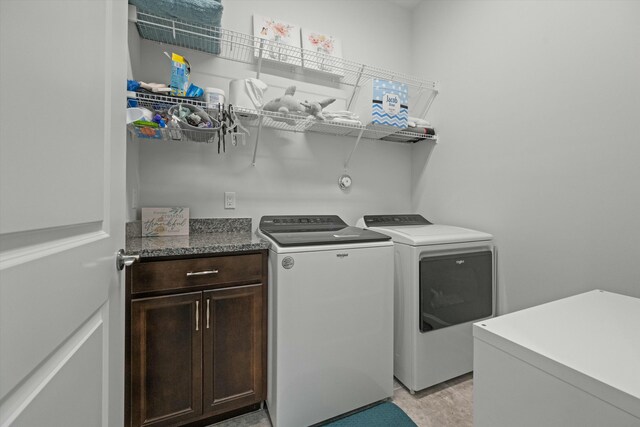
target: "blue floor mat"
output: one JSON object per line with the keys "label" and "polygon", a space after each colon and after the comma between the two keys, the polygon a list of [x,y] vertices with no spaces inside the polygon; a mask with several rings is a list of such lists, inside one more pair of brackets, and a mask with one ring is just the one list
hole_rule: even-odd
{"label": "blue floor mat", "polygon": [[385,402],[378,405],[374,406],[324,425],[321,427],[418,427],[399,407],[392,403]]}

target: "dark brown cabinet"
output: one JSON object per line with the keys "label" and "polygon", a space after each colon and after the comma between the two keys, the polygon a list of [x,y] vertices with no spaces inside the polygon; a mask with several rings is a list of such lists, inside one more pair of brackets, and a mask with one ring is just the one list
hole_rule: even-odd
{"label": "dark brown cabinet", "polygon": [[262,316],[263,309],[262,284],[251,285],[203,292],[207,309],[205,334],[203,341],[204,367],[203,371],[204,385],[203,391],[204,411],[215,414],[263,400],[263,391],[266,382],[263,374],[265,367],[263,363],[262,352],[266,338],[262,332],[263,321]]}
{"label": "dark brown cabinet", "polygon": [[211,420],[215,421],[244,408],[257,405],[266,398],[266,316],[267,312],[266,253],[163,261],[135,264],[129,268],[127,277],[128,295],[127,316],[128,332],[126,374],[126,426],[182,426]]}
{"label": "dark brown cabinet", "polygon": [[187,419],[202,413],[202,331],[197,324],[199,315],[201,292],[140,299],[131,302],[131,400],[137,404],[132,405],[132,426],[158,426]]}

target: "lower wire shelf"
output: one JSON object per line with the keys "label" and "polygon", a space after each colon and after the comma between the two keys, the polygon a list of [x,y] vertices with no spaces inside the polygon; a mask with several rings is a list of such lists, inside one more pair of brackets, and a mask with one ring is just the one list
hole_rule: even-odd
{"label": "lower wire shelf", "polygon": [[[234,110],[239,122],[246,127],[271,129],[289,132],[306,133],[306,132],[336,136],[344,136],[401,143],[414,143],[427,140],[437,142],[438,136],[410,130],[412,128],[402,129],[393,126],[377,125],[373,124],[365,125],[355,122],[347,122],[336,120],[319,120],[312,116],[249,109],[235,106]],[[131,125],[128,125],[132,135],[140,139],[172,141],[176,142],[187,141],[212,143],[217,136],[217,129],[185,129],[177,127],[155,128],[149,128]],[[204,101],[186,98],[179,98],[163,95],[138,92],[136,101],[138,106],[146,108],[154,112],[165,110],[178,103],[190,104],[201,108],[215,118],[218,111],[217,106],[211,109]]]}

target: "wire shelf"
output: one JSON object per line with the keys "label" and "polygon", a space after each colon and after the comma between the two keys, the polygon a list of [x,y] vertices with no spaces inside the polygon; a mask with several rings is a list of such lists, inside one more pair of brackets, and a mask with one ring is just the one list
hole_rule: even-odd
{"label": "wire shelf", "polygon": [[432,135],[422,134],[404,130],[399,131],[381,138],[372,138],[374,139],[378,139],[386,141],[401,143],[414,143],[427,140],[437,142],[438,138],[437,135]]}
{"label": "wire shelf", "polygon": [[[262,123],[263,128],[299,133],[310,132],[336,136],[358,137],[362,131],[361,137],[366,139],[383,140],[402,143],[411,143],[426,140],[437,140],[437,135],[427,135],[399,129],[391,126],[375,125],[370,124],[366,126],[360,124],[329,120],[320,121],[311,116],[248,109],[241,107],[236,107],[235,112],[240,122],[245,126],[256,128]],[[176,141],[212,142],[216,133],[215,129],[190,130],[165,128],[161,129],[149,128],[156,132],[152,136],[152,130],[147,130],[147,135],[141,134],[134,125],[130,125],[131,132],[140,139],[158,139]],[[206,102],[196,99],[175,97],[153,93],[137,92],[137,101],[139,106],[147,108],[154,112],[167,110],[172,106],[178,103],[184,103],[197,106],[211,113],[215,113],[218,109],[208,109]]]}
{"label": "wire shelf", "polygon": [[376,78],[404,83],[421,91],[426,90],[437,91],[437,83],[405,74],[370,66],[312,51],[221,28],[198,25],[179,20],[163,18],[138,10],[136,18],[136,23],[141,37],[153,40],[160,40],[173,45],[215,54],[223,59],[249,64],[258,63],[258,67],[264,61],[289,66],[293,74],[319,74],[323,79],[351,86],[358,87],[368,80]]}
{"label": "wire shelf", "polygon": [[191,130],[178,127],[154,128],[150,127],[138,126],[131,124],[126,126],[132,136],[139,140],[158,141],[166,141],[182,143],[182,142],[213,143],[217,135],[217,129],[195,129]]}
{"label": "wire shelf", "polygon": [[[307,118],[287,116],[279,113],[246,110],[251,112],[255,117],[249,119],[241,118],[243,125],[254,128],[260,126],[260,120],[264,120],[261,127],[276,130],[301,133],[310,132],[334,136],[358,137],[362,131],[362,138],[374,140],[382,140],[399,143],[413,143],[426,140],[437,141],[437,135],[425,135],[386,126],[378,126],[370,125],[366,126],[328,121],[318,121],[313,118]],[[162,140],[174,142],[183,142],[187,141],[205,143],[213,143],[216,137],[217,129],[204,129],[188,130],[180,128],[150,128],[140,127],[130,124],[128,128],[131,134],[139,140]]]}
{"label": "wire shelf", "polygon": [[262,120],[262,127],[272,129],[293,132],[306,132],[314,123],[317,120],[311,116],[292,114],[286,114],[275,112],[261,110],[259,111],[238,107],[235,111],[244,125],[251,127],[258,127]]}
{"label": "wire shelf", "polygon": [[242,108],[238,108],[236,112],[244,125],[251,127],[259,127],[262,120],[262,127],[272,129],[293,132],[310,132],[328,135],[357,137],[362,133],[361,138],[377,140],[383,139],[391,142],[410,143],[426,140],[437,141],[437,135],[426,135],[404,130],[400,130],[396,127],[370,124],[366,126],[359,124],[328,120],[320,121],[311,116],[287,115],[281,113],[265,111],[259,111]]}
{"label": "wire shelf", "polygon": [[328,120],[320,121],[310,116],[285,115],[281,113],[250,110],[241,108],[236,111],[241,118],[243,124],[250,127],[258,127],[262,119],[262,127],[272,129],[293,132],[310,132],[335,136],[358,137],[362,131],[362,138],[377,140],[383,139],[393,142],[415,142],[423,140],[437,140],[437,135],[428,135],[402,130],[392,126],[372,125],[363,126],[359,124]]}
{"label": "wire shelf", "polygon": [[178,97],[154,93],[140,92],[136,92],[136,98],[138,106],[144,107],[154,111],[164,111],[177,104],[181,103],[193,105],[207,110],[207,102],[200,100],[202,99]]}

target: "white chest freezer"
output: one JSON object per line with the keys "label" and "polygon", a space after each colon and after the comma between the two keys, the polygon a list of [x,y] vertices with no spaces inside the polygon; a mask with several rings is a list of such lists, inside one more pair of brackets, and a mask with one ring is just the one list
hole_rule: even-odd
{"label": "white chest freezer", "polygon": [[640,299],[599,290],[595,290],[474,324],[474,427],[528,426],[563,427],[640,427]]}

